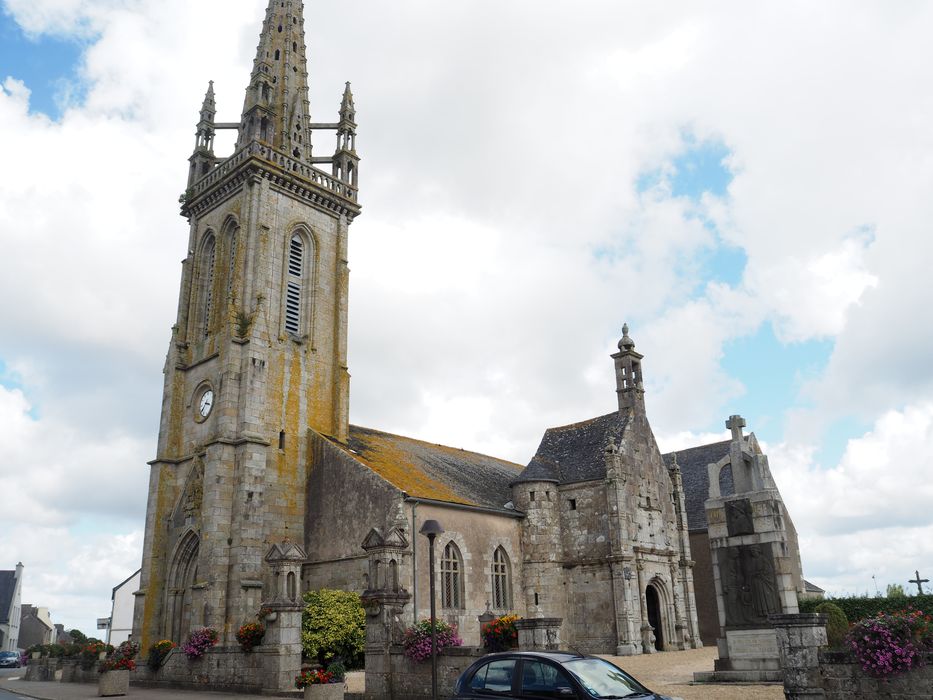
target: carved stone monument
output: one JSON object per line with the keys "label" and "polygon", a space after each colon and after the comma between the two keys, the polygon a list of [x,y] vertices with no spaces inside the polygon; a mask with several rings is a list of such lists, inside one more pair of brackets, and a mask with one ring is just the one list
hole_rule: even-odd
{"label": "carved stone monument", "polygon": [[[705,502],[720,623],[719,653],[714,672],[696,674],[697,681],[724,680],[756,682],[781,680],[780,656],[775,631],[768,616],[798,613],[797,596],[803,585],[799,561],[796,555],[796,534],[772,477],[766,457],[759,450],[753,436],[745,437],[742,431],[746,424],[740,416],[732,416],[725,425],[733,432],[729,454],[718,463],[709,465],[710,498]],[[731,470],[734,493],[720,493],[720,477],[727,468]]]}

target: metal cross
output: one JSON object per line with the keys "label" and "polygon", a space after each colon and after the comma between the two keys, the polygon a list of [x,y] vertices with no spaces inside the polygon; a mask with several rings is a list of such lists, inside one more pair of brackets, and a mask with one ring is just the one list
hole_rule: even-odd
{"label": "metal cross", "polygon": [[922,584],[930,581],[927,579],[921,579],[918,571],[915,571],[916,578],[907,582],[914,583],[918,586],[919,594],[924,595]]}

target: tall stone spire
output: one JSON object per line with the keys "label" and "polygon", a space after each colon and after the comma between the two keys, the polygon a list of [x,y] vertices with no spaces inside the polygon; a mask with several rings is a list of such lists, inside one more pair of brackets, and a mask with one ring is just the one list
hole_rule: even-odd
{"label": "tall stone spire", "polygon": [[299,0],[270,0],[265,17],[249,86],[247,90],[239,133],[238,146],[242,147],[254,139],[267,143],[277,150],[306,163],[311,163],[311,144],[310,111],[306,49],[304,35],[303,3]]}

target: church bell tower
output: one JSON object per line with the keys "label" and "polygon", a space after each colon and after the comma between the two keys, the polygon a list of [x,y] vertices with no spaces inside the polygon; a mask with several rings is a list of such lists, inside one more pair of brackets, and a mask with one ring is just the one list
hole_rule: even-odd
{"label": "church bell tower", "polygon": [[[190,227],[175,323],[164,369],[164,389],[157,454],[151,466],[141,587],[137,595],[134,636],[144,647],[164,637],[182,643],[191,630],[206,625],[220,630],[222,644],[232,644],[238,626],[256,617],[262,595],[263,557],[272,542],[303,542],[308,432],[309,428],[343,442],[347,440],[349,379],[347,366],[348,226],[359,213],[355,107],[348,82],[335,123],[311,123],[303,8],[301,0],[269,0],[241,117],[236,123],[217,122],[213,82],[203,102],[181,210]],[[312,157],[312,134],[321,129],[338,133],[333,157]],[[237,130],[236,150],[227,158],[214,155],[214,133],[225,128]]]}

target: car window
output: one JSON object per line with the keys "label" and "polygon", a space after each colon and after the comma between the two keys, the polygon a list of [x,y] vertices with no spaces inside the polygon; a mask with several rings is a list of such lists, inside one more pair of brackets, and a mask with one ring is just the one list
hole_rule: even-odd
{"label": "car window", "polygon": [[506,694],[511,692],[513,675],[515,670],[516,660],[512,659],[498,659],[479,667],[473,677],[470,685],[473,692],[493,694]]}
{"label": "car window", "polygon": [[521,696],[529,698],[573,697],[572,684],[568,677],[554,665],[543,662],[527,660],[523,660]]}
{"label": "car window", "polygon": [[602,659],[593,657],[585,657],[564,662],[564,668],[574,676],[592,697],[624,697],[633,693],[650,692],[633,678],[614,665]]}

